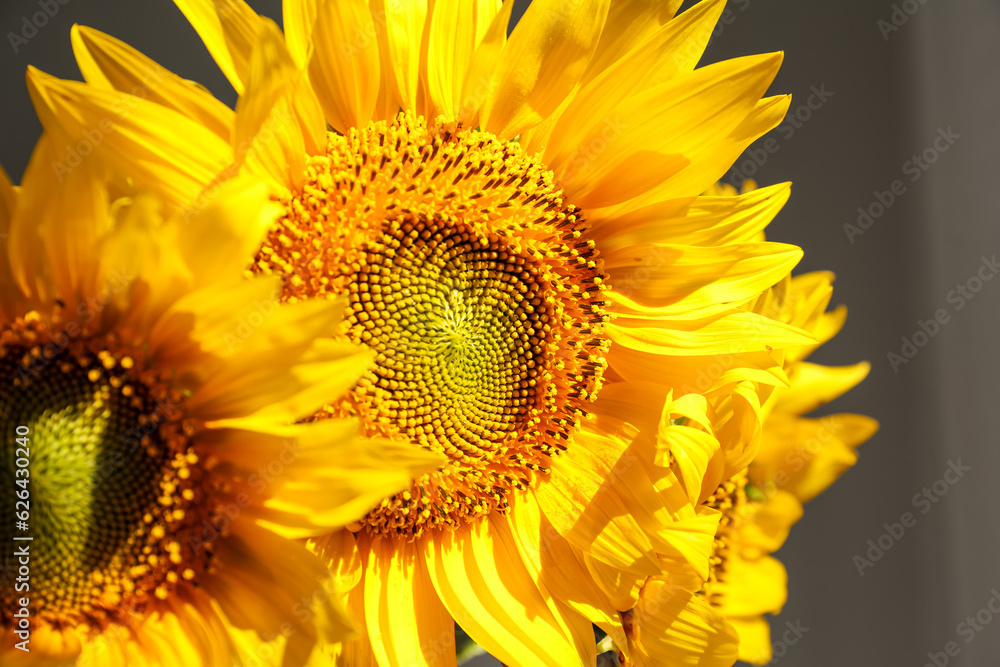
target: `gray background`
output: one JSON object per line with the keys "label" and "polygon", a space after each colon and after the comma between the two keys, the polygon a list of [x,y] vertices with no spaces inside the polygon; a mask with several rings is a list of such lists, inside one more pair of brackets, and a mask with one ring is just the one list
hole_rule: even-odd
{"label": "gray background", "polygon": [[[811,87],[824,87],[834,95],[799,126],[775,135],[779,148],[757,171],[762,184],[794,180],[793,198],[769,230],[771,239],[799,244],[807,253],[800,270],[832,269],[839,276],[834,301],[850,305],[847,328],[814,357],[818,362],[841,365],[868,358],[874,366],[869,380],[827,410],[867,413],[882,421],[881,432],[861,449],[861,462],[812,504],[779,557],[787,564],[791,591],[784,613],[772,620],[775,629],[796,622],[809,629],[795,645],[778,647],[781,665],[925,665],[952,640],[961,652],[947,664],[984,667],[1000,664],[1000,618],[971,633],[958,625],[981,611],[1000,584],[996,507],[998,359],[994,343],[1000,316],[1000,280],[988,282],[958,311],[948,292],[976,275],[982,259],[1000,251],[995,199],[1000,175],[1000,80],[1000,4],[983,0],[899,2],[915,12],[886,35],[878,21],[891,21],[894,3],[884,0],[825,2],[794,0],[732,0],[705,61],[783,49],[787,58],[771,92],[793,93],[792,113],[809,98]],[[231,105],[235,96],[194,33],[170,2],[70,0],[15,54],[8,37],[38,10],[37,0],[4,0],[0,13],[0,90],[4,90],[0,161],[17,183],[40,130],[23,83],[24,68],[31,63],[57,76],[78,78],[68,41],[73,22],[89,24],[131,42],[169,68],[202,83]],[[942,307],[951,318],[909,363],[894,371],[887,357]],[[862,577],[852,561],[906,511],[918,519]],[[874,224],[851,243],[843,228],[899,178],[907,189]],[[949,127],[961,137],[914,183],[902,165],[932,145],[939,128]],[[914,505],[913,496],[940,479],[950,462],[972,468],[924,515]],[[278,1],[252,3],[260,12],[279,17]]]}

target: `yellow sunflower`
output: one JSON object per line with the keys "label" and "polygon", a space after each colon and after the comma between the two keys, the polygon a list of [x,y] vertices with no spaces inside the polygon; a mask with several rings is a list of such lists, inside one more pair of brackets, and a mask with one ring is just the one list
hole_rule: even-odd
{"label": "yellow sunflower", "polygon": [[[775,351],[782,359],[787,381],[773,390],[756,414],[762,438],[750,464],[719,483],[705,454],[718,445],[691,429],[699,425],[709,433],[713,424],[704,415],[668,402],[661,418],[661,440],[671,444],[671,456],[693,468],[690,477],[706,483],[698,502],[722,513],[711,558],[708,582],[693,596],[669,576],[652,578],[643,588],[635,609],[634,627],[628,638],[631,660],[622,655],[623,664],[646,665],[640,657],[675,650],[676,659],[665,664],[684,664],[685,654],[700,665],[730,665],[735,659],[737,641],[739,660],[763,666],[776,657],[765,615],[779,613],[787,597],[787,577],[783,564],[769,555],[782,547],[792,525],[803,516],[802,504],[820,493],[857,460],[855,449],[875,433],[878,423],[867,417],[851,414],[836,414],[814,419],[801,416],[852,389],[867,376],[870,366],[866,361],[849,367],[827,367],[804,361],[809,354],[836,335],[845,322],[845,307],[826,312],[832,293],[833,274],[819,271],[785,279],[745,306],[749,311],[777,319],[811,334],[815,340],[808,345]],[[714,184],[704,198],[753,197],[758,185],[748,180],[741,196],[731,184]],[[665,604],[678,605],[682,600],[688,604],[675,625],[666,628],[655,612]],[[763,226],[758,227],[754,238],[764,241]],[[686,631],[692,626],[702,628],[701,632]],[[706,498],[704,489],[715,488]]]}
{"label": "yellow sunflower", "polygon": [[380,498],[408,486],[412,476],[438,466],[438,457],[418,449],[362,439],[349,419],[296,426],[292,423],[356,383],[373,356],[356,346],[316,338],[342,320],[344,300],[280,306],[275,278],[245,279],[243,257],[258,246],[277,212],[262,184],[234,179],[188,219],[162,217],[156,199],[142,194],[113,202],[92,164],[82,164],[59,177],[50,167],[62,148],[47,135],[37,146],[21,186],[15,188],[0,170],[0,404],[4,584],[0,589],[0,663],[7,665],[228,665],[246,642],[284,637],[286,664],[303,664],[317,645],[349,636],[350,629],[324,563],[295,538],[324,534],[364,515]]}
{"label": "yellow sunflower", "polygon": [[[790,383],[774,391],[759,412],[764,434],[759,448],[750,465],[722,483],[704,503],[722,512],[708,581],[698,595],[704,602],[705,625],[716,628],[715,644],[737,635],[740,660],[763,666],[775,657],[769,626],[763,615],[779,613],[787,597],[787,576],[781,563],[770,555],[783,545],[793,524],[802,517],[802,504],[822,492],[858,459],[854,449],[873,435],[879,426],[872,418],[852,414],[836,414],[814,419],[801,416],[850,390],[867,376],[870,367],[867,362],[840,368],[809,363],[804,360],[815,349],[835,336],[844,324],[846,309],[842,307],[826,312],[832,293],[833,275],[825,271],[786,278],[747,307],[807,331],[817,339],[811,345],[783,350],[784,368]],[[664,637],[648,613],[642,616],[632,642],[641,651],[657,647]],[[644,610],[677,593],[667,577],[644,589],[636,609]],[[737,193],[733,187],[721,185],[708,189],[711,196],[732,196]],[[684,458],[691,447],[680,440],[670,453]],[[662,438],[671,440],[678,427],[669,422]],[[757,185],[750,181],[744,191],[754,191]],[[698,664],[730,664],[723,660]],[[705,645],[703,636],[695,648]]]}
{"label": "yellow sunflower", "polygon": [[827,313],[826,309],[832,295],[833,274],[826,272],[813,272],[786,279],[761,300],[766,311],[776,313],[778,318],[811,333],[817,339],[813,345],[786,350],[785,368],[790,380],[790,386],[777,389],[763,408],[764,427],[760,450],[729,496],[729,520],[724,517],[715,572],[707,587],[708,597],[740,634],[740,660],[762,665],[772,660],[773,647],[764,613],[779,613],[787,595],[787,577],[783,565],[769,555],[782,546],[792,525],[802,517],[802,505],[823,491],[857,461],[856,448],[877,432],[877,422],[867,416],[839,413],[811,419],[801,416],[850,390],[867,376],[871,366],[866,362],[844,367],[828,367],[803,360],[817,347],[834,337],[842,327],[847,313],[843,306]]}
{"label": "yellow sunflower", "polygon": [[[696,594],[704,585],[721,512],[704,504],[722,482],[746,467],[760,445],[760,405],[784,382],[782,348],[812,343],[807,333],[745,307],[785,276],[802,255],[799,248],[756,240],[788,195],[787,184],[735,197],[701,197],[749,143],[781,121],[788,97],[761,98],[779,68],[781,54],[748,57],[695,69],[725,2],[709,0],[675,17],[681,2],[535,0],[507,39],[511,2],[285,2],[283,33],[240,1],[178,1],[240,96],[235,112],[128,46],[93,30],[75,27],[72,41],[87,84],[58,80],[31,69],[28,82],[44,126],[69,143],[62,164],[91,158],[123,176],[118,187],[151,187],[185,217],[234,175],[249,173],[267,180],[284,213],[245,260],[252,273],[280,277],[286,303],[344,294],[348,301],[344,324],[328,334],[375,350],[375,364],[342,399],[332,395],[315,420],[357,415],[369,434],[443,454],[448,461],[349,526],[311,543],[328,562],[364,633],[332,650],[339,665],[454,664],[454,622],[509,666],[595,664],[594,623],[627,652],[641,590],[656,575],[687,594],[656,605],[656,619],[679,652],[714,637]],[[663,652],[635,659],[661,665],[672,658]],[[692,446],[676,457],[672,438],[686,438]],[[719,654],[736,656],[731,634]]]}

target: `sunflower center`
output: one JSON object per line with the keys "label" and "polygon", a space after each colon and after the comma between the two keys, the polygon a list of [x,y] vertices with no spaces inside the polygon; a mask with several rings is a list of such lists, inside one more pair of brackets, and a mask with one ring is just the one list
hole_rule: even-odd
{"label": "sunflower center", "polygon": [[379,122],[345,136],[330,134],[327,154],[311,159],[301,190],[284,202],[286,210],[258,254],[254,271],[282,275],[286,300],[341,294],[348,296],[347,317],[338,337],[369,346],[376,352],[376,365],[344,400],[328,406],[319,416],[358,415],[367,434],[404,440],[445,454],[449,462],[442,469],[418,480],[411,489],[386,500],[361,523],[372,532],[415,536],[425,529],[453,527],[494,510],[505,511],[509,492],[529,486],[537,475],[547,473],[552,457],[567,446],[601,380],[607,344],[603,338],[605,279],[579,209],[565,203],[549,172],[514,145],[492,135],[440,122],[430,125],[403,114],[390,123]]}
{"label": "sunflower center", "polygon": [[26,587],[7,585],[0,588],[0,613],[6,626],[19,598],[28,597],[34,614],[56,623],[109,622],[141,609],[155,598],[164,599],[181,579],[191,579],[206,566],[207,550],[182,537],[204,518],[195,509],[200,496],[200,467],[179,422],[178,398],[140,377],[131,356],[77,343],[65,347],[36,335],[29,323],[26,336],[0,336],[0,382],[5,389],[0,396],[0,475],[2,479],[2,531],[6,544],[17,547],[4,549],[2,563],[6,572]]}

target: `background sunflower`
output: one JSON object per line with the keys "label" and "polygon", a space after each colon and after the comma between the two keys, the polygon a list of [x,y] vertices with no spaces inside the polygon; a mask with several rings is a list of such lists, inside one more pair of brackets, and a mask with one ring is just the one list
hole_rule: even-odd
{"label": "background sunflower", "polygon": [[[853,0],[838,3],[732,0],[709,49],[707,61],[781,48],[787,55],[773,90],[794,94],[788,121],[747,153],[729,177],[737,184],[750,175],[766,184],[795,180],[794,195],[769,232],[772,239],[796,243],[807,250],[801,270],[831,269],[838,275],[834,303],[848,303],[852,310],[845,330],[812,358],[819,363],[840,364],[868,358],[874,366],[868,380],[829,409],[877,415],[883,430],[862,452],[863,462],[807,507],[808,514],[779,555],[788,569],[793,591],[782,615],[772,620],[781,664],[924,664],[954,641],[965,664],[985,665],[1000,652],[1000,624],[964,623],[985,608],[1000,577],[1000,542],[990,510],[995,504],[990,474],[1000,463],[995,447],[998,357],[995,352],[1000,281],[981,282],[1000,243],[993,199],[1000,142],[995,121],[1000,102],[993,69],[1000,55],[995,38],[1000,22],[996,4],[966,0],[949,4]],[[38,0],[13,0],[0,8],[0,27],[8,45],[0,81],[9,94],[3,120],[18,128],[38,128],[23,83],[23,70],[30,62],[57,76],[77,77],[67,36],[72,22],[86,23],[136,45],[171,70],[200,81],[230,104],[236,99],[189,26],[170,3],[68,3],[36,30],[26,26],[40,10]],[[20,164],[5,164],[16,182],[36,136],[20,130],[0,135],[0,155],[24,155]],[[909,511],[918,521],[899,538],[882,536]],[[958,460],[972,469],[951,486],[944,474]],[[278,18],[278,2],[251,2],[257,11]],[[948,318],[936,328],[932,323],[941,309]],[[893,365],[890,352],[907,360]],[[905,193],[891,191],[898,179]],[[938,502],[923,496],[926,487]]]}

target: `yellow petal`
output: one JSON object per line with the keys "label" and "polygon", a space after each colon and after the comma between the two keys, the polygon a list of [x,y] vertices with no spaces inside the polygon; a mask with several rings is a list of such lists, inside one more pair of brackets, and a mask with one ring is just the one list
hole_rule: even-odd
{"label": "yellow petal", "polygon": [[[608,357],[612,364],[624,354],[623,348],[654,355],[681,356],[725,355],[761,351],[811,343],[811,337],[799,330],[779,322],[762,317],[753,313],[735,312],[719,317],[715,316],[698,320],[647,322],[658,326],[636,326],[634,322],[620,321],[606,325],[607,336],[615,343]],[[755,380],[767,382],[767,377],[759,376]]]}
{"label": "yellow petal", "polygon": [[502,55],[482,111],[481,120],[484,129],[502,138],[511,138],[542,121],[559,106],[580,80],[597,46],[610,4],[608,0],[537,0],[530,4],[511,35]]}
{"label": "yellow petal", "polygon": [[[228,359],[225,368],[211,377],[187,404],[188,410],[206,420],[226,419],[225,425],[235,426],[238,419],[267,417],[290,423],[310,414],[351,386],[369,366],[373,353],[325,338],[340,324],[344,302],[304,301],[263,312],[251,326],[249,313],[245,317],[248,327],[243,331],[237,330],[238,313],[232,313],[233,330],[242,340]],[[275,377],[273,368],[283,368],[285,372]],[[221,353],[221,343],[215,343]]]}
{"label": "yellow petal", "polygon": [[[282,436],[272,449],[277,452],[261,465],[272,465],[278,460],[282,471],[264,491],[263,507],[253,512],[263,525],[288,538],[312,537],[361,519],[383,499],[410,487],[413,479],[438,468],[445,461],[440,455],[403,443],[367,439],[356,436],[357,425],[351,421],[325,420],[333,424],[327,428],[296,429]],[[236,435],[212,448],[222,460],[234,447],[220,451],[225,445],[233,443]],[[245,490],[251,498],[261,495],[260,477]],[[248,431],[244,436],[245,442],[253,441]],[[252,477],[253,466],[245,464]]]}
{"label": "yellow petal", "polygon": [[723,176],[750,144],[778,125],[786,115],[791,99],[790,94],[761,99],[742,122],[728,134],[711,137],[705,136],[701,150],[691,154],[691,164],[665,181],[632,200],[624,203],[620,208],[627,210],[663,201],[693,196],[704,192]]}
{"label": "yellow petal", "polygon": [[215,197],[208,201],[203,209],[171,222],[178,230],[178,243],[182,254],[195,279],[196,285],[210,285],[233,276],[241,275],[281,209],[270,201],[268,190],[264,185],[251,179],[238,179],[219,187]]}
{"label": "yellow petal", "polygon": [[585,79],[586,82],[605,71],[608,67],[671,21],[682,4],[682,0],[616,0],[609,8],[607,20],[596,51],[588,67]]}
{"label": "yellow petal", "polygon": [[695,595],[657,579],[649,581],[643,589],[634,612],[633,623],[636,629],[636,638],[629,642],[629,657],[638,667],[672,667],[676,665],[696,665],[710,667],[730,667],[737,658],[737,634],[718,611]]}
{"label": "yellow petal", "polygon": [[261,636],[272,637],[280,633],[288,637],[285,659],[288,664],[304,664],[319,642],[337,641],[350,635],[353,629],[338,596],[333,590],[331,576],[322,560],[308,551],[303,544],[283,538],[240,516],[238,505],[229,518],[227,535],[214,538],[214,567],[212,576],[203,578],[202,585],[224,611],[229,621],[238,628],[255,630]]}
{"label": "yellow petal", "polygon": [[762,232],[786,203],[790,194],[790,183],[782,183],[734,197],[698,197],[685,205],[676,200],[662,202],[617,215],[605,215],[599,209],[589,216],[592,223],[590,233],[602,253],[645,243],[669,243],[706,247],[758,241]]}
{"label": "yellow petal", "polygon": [[739,636],[739,659],[750,664],[763,666],[771,662],[773,657],[773,649],[771,641],[770,628],[767,620],[762,616],[755,616],[751,617],[734,617],[727,619]]}
{"label": "yellow petal", "polygon": [[381,78],[379,50],[377,36],[380,29],[376,24],[365,0],[326,1],[318,7],[313,30],[314,51],[309,64],[309,76],[328,122],[341,133],[347,133],[350,128],[364,126],[372,119],[378,98]]}
{"label": "yellow petal", "polygon": [[238,94],[242,94],[249,68],[250,55],[256,38],[259,18],[244,0],[175,0],[175,4],[180,8],[199,35],[220,68]]}
{"label": "yellow petal", "polygon": [[782,546],[789,533],[791,526],[799,520],[803,513],[802,503],[792,494],[779,489],[769,494],[767,500],[755,513],[752,520],[739,528],[738,538],[739,548],[742,553],[754,558],[775,552]]}
{"label": "yellow petal", "polygon": [[297,112],[297,101],[306,109],[314,109],[314,113],[308,115],[316,121],[321,117],[318,105],[303,74],[299,72],[285,46],[280,30],[270,20],[262,20],[252,55],[246,83],[246,91],[238,101],[236,119],[233,131],[233,142],[236,160],[243,159],[250,172],[268,178],[281,194],[299,188],[304,177],[307,154],[318,151],[316,143],[320,128],[302,128]]}
{"label": "yellow petal", "polygon": [[780,612],[787,598],[787,574],[783,565],[776,559],[766,556],[758,559],[750,560],[734,557],[727,560],[725,578],[713,586],[718,586],[720,593],[714,604],[725,617],[746,617],[767,613],[776,614]]}
{"label": "yellow petal", "polygon": [[16,210],[18,196],[6,172],[0,166],[0,323],[9,321],[15,318],[22,309],[19,305],[21,288],[17,284],[11,269],[8,251],[10,241],[11,227]]}
{"label": "yellow petal", "polygon": [[787,386],[788,380],[782,369],[780,359],[775,359],[775,354],[765,350],[735,354],[714,355],[672,356],[661,355],[654,352],[613,345],[608,355],[609,366],[625,381],[631,383],[647,383],[660,386],[664,396],[668,388],[678,389],[680,393],[703,393],[713,395],[727,390],[732,383],[748,380],[761,384]]}
{"label": "yellow petal", "polygon": [[852,366],[840,367],[830,367],[804,362],[795,365],[790,373],[791,386],[776,399],[775,409],[796,414],[804,414],[844,394],[866,378],[871,368],[869,362],[862,362]]}
{"label": "yellow petal", "polygon": [[495,86],[494,74],[501,61],[501,54],[507,43],[507,30],[515,0],[504,0],[499,12],[492,19],[481,42],[475,51],[464,78],[462,86],[461,101],[457,111],[459,120],[466,126],[473,127],[481,125],[479,120],[481,108]]}
{"label": "yellow petal", "polygon": [[491,655],[508,664],[574,665],[586,661],[579,652],[564,618],[548,604],[520,560],[514,540],[507,527],[491,517],[471,525],[439,534],[422,542],[430,577],[441,601],[458,624]]}
{"label": "yellow petal", "polygon": [[70,144],[61,160],[52,166],[60,173],[66,173],[82,160],[100,159],[118,174],[127,175],[140,188],[150,188],[172,207],[180,207],[191,202],[232,161],[232,152],[227,143],[207,128],[176,111],[140,98],[112,91],[100,90],[79,82],[62,81],[29,67],[28,84],[36,110],[44,126],[66,138]]}
{"label": "yellow petal", "polygon": [[802,501],[807,502],[823,491],[857,461],[856,448],[874,434],[878,427],[878,423],[867,417],[849,414],[829,415],[819,419],[804,419],[780,413],[772,413],[765,424],[765,440],[750,472],[752,482],[764,489],[779,488],[792,493]]}
{"label": "yellow petal", "polygon": [[375,537],[370,547],[364,581],[365,617],[368,634],[374,654],[380,664],[419,667],[434,667],[455,663],[455,644],[454,621],[439,599],[432,584],[419,546],[410,540]]}
{"label": "yellow petal", "polygon": [[773,243],[748,243],[713,247],[684,246],[673,244],[646,244],[601,254],[616,298],[628,311],[638,312],[629,301],[656,308],[656,317],[685,316],[708,316],[726,310],[726,304],[740,303],[757,296],[776,283],[794,267],[802,257],[802,249],[796,246]]}
{"label": "yellow petal", "polygon": [[[715,24],[725,5],[724,0],[706,0],[668,22],[599,73],[592,67],[588,70],[587,81],[564,108],[558,112],[559,118],[551,118],[546,122],[553,125],[546,134],[550,135],[564,115],[574,119],[604,117],[624,99],[641,93],[678,75],[693,70],[712,34]],[[533,135],[530,149],[543,149],[548,141]],[[595,145],[594,158],[598,159],[599,147]],[[584,155],[579,155],[577,161],[584,162]],[[602,43],[607,41],[602,33]]]}
{"label": "yellow petal", "polygon": [[21,290],[44,303],[60,298],[65,312],[74,314],[97,296],[98,287],[95,283],[95,271],[99,262],[94,253],[95,247],[111,228],[111,220],[108,214],[109,198],[103,179],[99,178],[92,162],[85,162],[63,172],[52,168],[62,156],[59,151],[63,146],[47,133],[37,144],[26,172],[10,239],[2,241],[14,251],[9,253],[11,273],[19,279]]}
{"label": "yellow petal", "polygon": [[[593,106],[602,102],[582,103],[576,112],[563,114],[553,132],[544,156],[545,161],[555,172],[567,195],[584,207],[600,207],[620,203],[642,194],[679,175],[689,167],[705,178],[703,161],[711,164],[718,144],[745,121],[776,74],[782,58],[780,53],[729,60],[704,67],[623,99],[617,96],[612,80],[598,100],[612,96],[618,103],[605,109]],[[698,194],[722,175],[714,173],[698,191],[672,192],[670,198]]]}
{"label": "yellow petal", "polygon": [[606,483],[601,470],[593,469],[593,459],[584,451],[592,445],[599,446],[602,437],[582,431],[576,438],[574,447],[554,460],[550,477],[539,486],[535,493],[547,518],[560,534],[577,548],[604,562],[636,575],[651,576],[659,570],[652,540],[616,490]]}
{"label": "yellow petal", "polygon": [[610,598],[600,587],[588,571],[581,553],[560,535],[543,514],[537,500],[532,493],[520,494],[512,503],[508,521],[522,559],[539,588],[596,624],[610,634],[618,644],[623,644],[625,639],[620,617]]}
{"label": "yellow petal", "polygon": [[377,28],[382,44],[384,57],[382,67],[388,85],[392,86],[395,97],[404,111],[418,112],[418,95],[422,45],[428,9],[428,0],[410,0],[406,2],[395,2],[391,0],[372,0],[372,15],[379,17],[380,24]]}
{"label": "yellow petal", "polygon": [[[708,469],[711,464],[717,467],[722,464],[719,458],[720,442],[710,434],[688,426],[668,423],[661,425],[659,437],[675,458],[679,480],[684,485],[691,503],[700,505],[715,488],[708,488],[704,481],[721,477],[721,469],[709,476]],[[665,411],[665,415],[674,413],[669,406]]]}
{"label": "yellow petal", "polygon": [[71,32],[72,43],[76,59],[84,78],[89,84],[102,88],[116,90],[141,97],[175,110],[202,124],[224,140],[229,141],[234,116],[232,111],[205,89],[197,84],[183,79],[123,42],[97,30],[84,26],[74,25]]}
{"label": "yellow petal", "polygon": [[495,0],[438,0],[433,5],[428,34],[426,68],[428,100],[428,117],[433,118],[442,113],[448,121],[458,119],[463,102],[462,91],[466,76],[476,50],[486,37],[487,31],[499,11],[499,3]]}
{"label": "yellow petal", "polygon": [[632,608],[637,600],[642,585],[646,577],[628,573],[615,566],[603,562],[583,552],[583,560],[589,574],[598,586],[609,598],[614,609],[621,611],[625,611]]}
{"label": "yellow petal", "polygon": [[312,50],[312,33],[319,6],[324,0],[283,0],[282,5],[282,23],[287,46],[299,69],[306,67]]}

